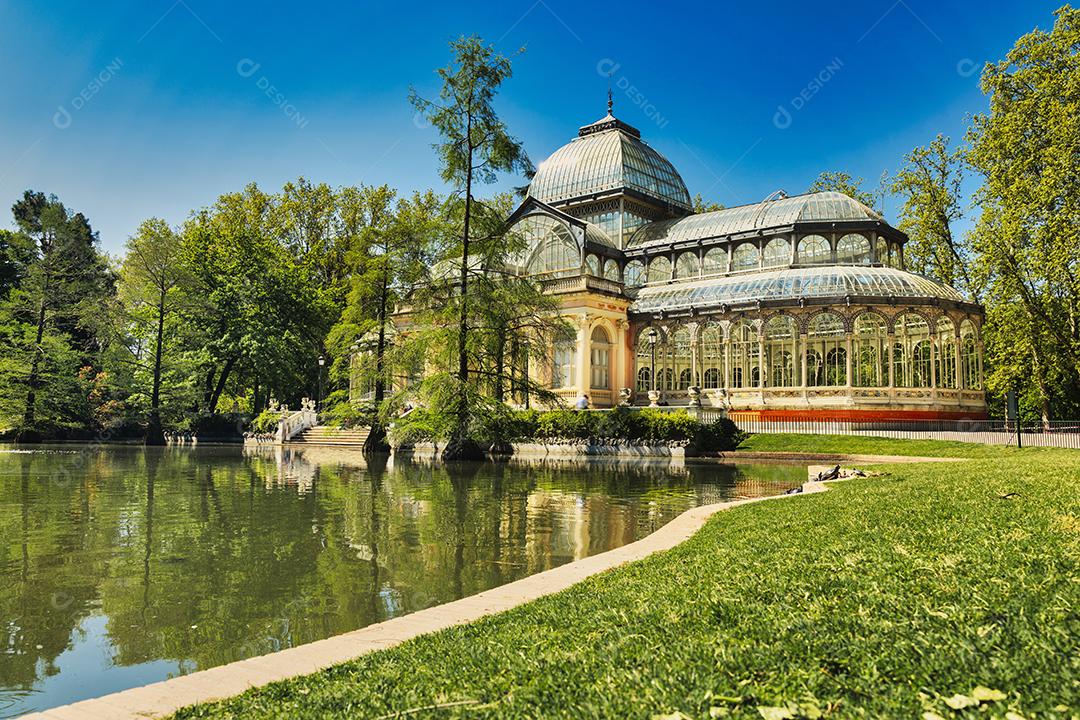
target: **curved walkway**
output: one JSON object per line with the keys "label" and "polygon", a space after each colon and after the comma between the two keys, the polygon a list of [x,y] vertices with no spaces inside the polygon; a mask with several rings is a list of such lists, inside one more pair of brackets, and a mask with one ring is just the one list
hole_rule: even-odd
{"label": "curved walkway", "polygon": [[[690,509],[647,536],[630,544],[567,564],[470,596],[326,639],[200,671],[183,676],[22,716],[27,720],[142,720],[166,716],[186,706],[227,698],[265,684],[315,672],[378,650],[389,648],[420,635],[475,621],[481,618],[563,590],[591,576],[678,545],[694,534],[714,513],[748,503],[787,498],[791,495],[779,495],[713,504]],[[941,459],[920,457],[787,455],[786,459],[813,460],[853,460],[861,462],[930,462]],[[809,481],[802,486],[804,494],[826,490],[825,484]]]}

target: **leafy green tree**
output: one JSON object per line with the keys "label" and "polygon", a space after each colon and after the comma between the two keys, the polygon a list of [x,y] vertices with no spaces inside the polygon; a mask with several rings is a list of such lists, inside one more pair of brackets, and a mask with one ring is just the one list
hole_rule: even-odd
{"label": "leafy green tree", "polygon": [[12,241],[7,247],[20,249],[16,262],[18,285],[9,290],[4,309],[4,343],[9,350],[0,364],[0,386],[9,414],[18,406],[17,430],[23,440],[34,440],[65,427],[76,427],[91,419],[78,413],[88,397],[79,380],[90,376],[79,369],[94,366],[101,348],[103,308],[115,294],[114,276],[96,246],[98,239],[84,215],[71,212],[55,197],[38,192],[28,191],[12,208],[21,238]]}
{"label": "leafy green tree", "polygon": [[[446,218],[445,199],[430,191],[395,201],[395,192],[385,185],[377,187],[347,188],[342,190],[341,208],[364,208],[347,214],[353,217],[364,217],[358,240],[350,252],[347,263],[352,270],[348,300],[340,323],[331,331],[328,342],[338,358],[338,373],[359,372],[362,384],[370,381],[376,406],[382,406],[395,371],[409,375],[411,362],[404,359],[405,351],[392,352],[392,336],[395,329],[392,315],[395,307],[425,275],[450,230]],[[385,430],[381,422],[375,422],[369,437],[369,449],[386,449]],[[352,367],[349,360],[360,345],[370,348],[371,366]]]}
{"label": "leafy green tree", "polygon": [[953,224],[963,217],[961,187],[964,176],[963,149],[949,149],[949,138],[939,134],[928,146],[915,148],[905,158],[906,164],[891,182],[891,191],[905,200],[900,212],[900,228],[909,235],[910,240],[905,246],[905,264],[908,268],[964,290],[977,301],[981,293],[972,273],[973,258],[967,243],[953,234]]}
{"label": "leafy green tree", "polygon": [[[1066,5],[1057,12],[1054,27],[1048,31],[1038,29],[1020,38],[1002,61],[985,66],[981,86],[989,96],[989,112],[975,117],[969,135],[971,165],[985,180],[975,199],[981,211],[973,245],[990,280],[991,317],[1004,323],[991,327],[987,342],[1026,355],[1026,372],[1017,372],[1015,365],[1005,374],[1029,377],[1037,396],[1036,411],[1046,423],[1056,414],[1077,413],[1077,371],[1080,361],[1080,249],[1080,118],[1080,12]],[[991,376],[991,388],[999,390],[1013,377]],[[992,306],[1015,303],[1017,310],[999,312]]]}
{"label": "leafy green tree", "polygon": [[873,194],[862,189],[864,178],[853,178],[848,173],[840,171],[823,171],[808,188],[809,192],[816,192],[833,191],[845,194],[870,208],[874,208],[876,204]]}
{"label": "leafy green tree", "polygon": [[[273,214],[274,198],[252,184],[240,193],[223,194],[213,206],[194,215],[182,230],[183,257],[192,275],[197,305],[190,306],[187,317],[200,338],[202,411],[214,414],[229,384],[242,368],[257,374],[270,386],[291,391],[311,386],[312,372],[328,328],[325,315],[320,312],[321,297],[296,259],[278,240]],[[246,392],[246,385],[236,387],[238,394]]]}
{"label": "leafy green tree", "polygon": [[479,456],[479,448],[467,437],[469,421],[468,392],[469,277],[474,195],[474,183],[489,184],[495,181],[499,172],[527,172],[533,169],[520,143],[510,133],[495,111],[493,102],[499,88],[512,74],[510,60],[475,36],[461,38],[450,43],[454,58],[450,65],[437,71],[442,82],[438,101],[423,99],[413,89],[409,98],[417,109],[442,135],[443,140],[435,146],[441,165],[440,176],[460,194],[462,199],[460,262],[458,270],[459,289],[456,304],[458,310],[457,345],[457,375],[458,391],[454,401],[457,418],[457,433],[444,452],[447,459]]}
{"label": "leafy green tree", "polygon": [[[120,273],[120,289],[121,297],[133,325],[135,335],[148,341],[150,388],[145,440],[147,444],[156,445],[164,444],[161,410],[164,351],[168,340],[166,333],[174,330],[180,310],[188,299],[185,295],[190,283],[190,275],[183,261],[183,249],[180,236],[161,219],[153,218],[142,223],[135,234],[127,242],[126,253]],[[145,368],[143,347],[140,343],[135,354],[137,362]]]}

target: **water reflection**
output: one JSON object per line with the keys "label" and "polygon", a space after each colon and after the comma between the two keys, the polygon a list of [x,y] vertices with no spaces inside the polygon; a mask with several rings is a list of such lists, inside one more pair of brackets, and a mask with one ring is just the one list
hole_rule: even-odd
{"label": "water reflection", "polygon": [[690,507],[736,497],[778,493],[804,479],[804,467],[592,461],[578,463],[445,465],[380,459],[367,462],[356,452],[314,448],[295,450],[178,447],[157,449],[92,448],[0,453],[0,610],[6,637],[0,661],[0,715],[12,716],[315,640],[484,590],[642,537]]}

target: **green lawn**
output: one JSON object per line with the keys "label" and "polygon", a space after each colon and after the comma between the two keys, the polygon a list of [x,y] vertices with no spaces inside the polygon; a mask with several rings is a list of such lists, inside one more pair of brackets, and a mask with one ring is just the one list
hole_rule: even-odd
{"label": "green lawn", "polygon": [[[886,476],[835,483],[830,492],[749,505],[716,515],[694,538],[675,549],[601,575],[561,593],[470,625],[427,636],[309,677],[277,683],[221,703],[181,711],[181,718],[211,717],[640,718],[935,717],[1074,717],[1080,712],[1080,452],[1046,450],[1012,450],[913,443],[908,453],[974,455],[964,463],[891,465]],[[775,437],[751,439],[751,448],[900,454],[903,446],[887,440]]]}
{"label": "green lawn", "polygon": [[1018,450],[1010,448],[952,441],[912,440],[837,435],[760,434],[750,436],[738,449],[768,452],[803,452],[869,454],[938,457],[995,458],[1010,457]]}

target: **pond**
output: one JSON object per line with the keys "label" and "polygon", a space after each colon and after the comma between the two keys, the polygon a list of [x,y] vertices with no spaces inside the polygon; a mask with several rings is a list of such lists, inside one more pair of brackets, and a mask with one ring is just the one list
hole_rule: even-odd
{"label": "pond", "polygon": [[43,709],[310,642],[480,591],[642,538],[690,507],[735,498],[779,493],[805,480],[805,466],[628,461],[446,465],[383,459],[368,462],[357,452],[327,449],[57,447],[28,449],[0,448],[0,610],[6,636],[0,662],[0,718]]}

